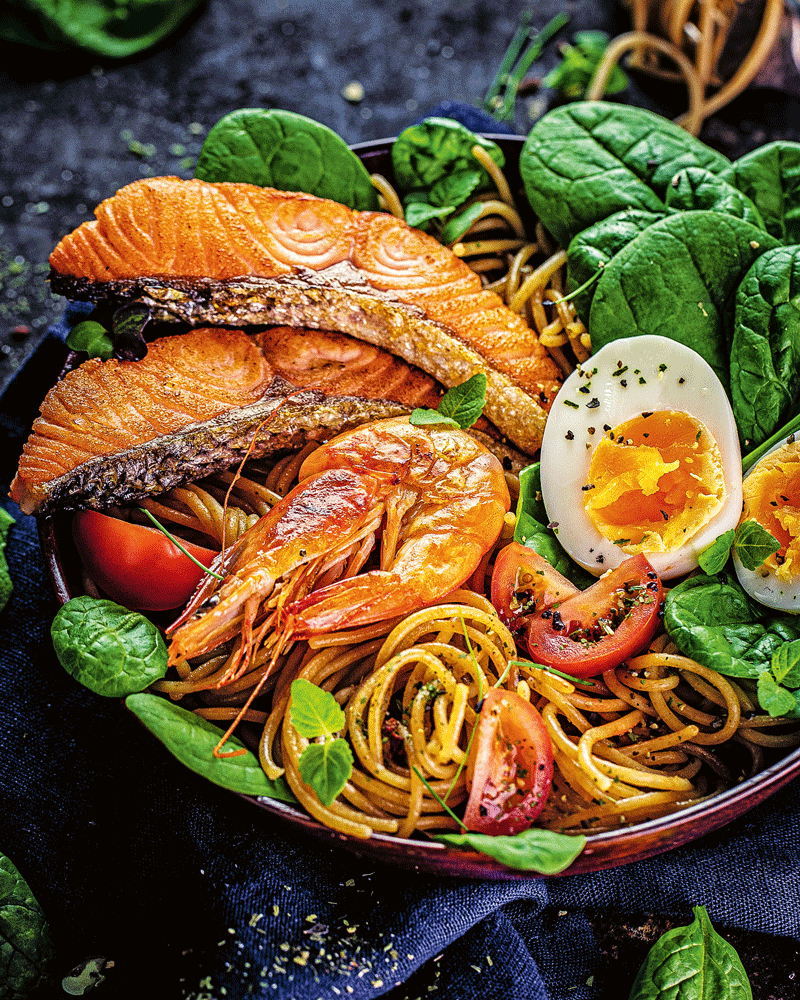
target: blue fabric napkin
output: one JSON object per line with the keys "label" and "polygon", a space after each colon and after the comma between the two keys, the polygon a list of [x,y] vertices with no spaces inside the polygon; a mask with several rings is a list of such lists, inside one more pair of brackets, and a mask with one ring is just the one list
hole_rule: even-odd
{"label": "blue fabric napkin", "polygon": [[[0,619],[0,846],[27,880],[48,917],[57,950],[56,980],[88,956],[103,955],[112,961],[97,998],[154,997],[217,1000],[255,996],[306,1000],[441,997],[453,1000],[577,1000],[628,995],[618,984],[602,981],[602,952],[591,925],[598,915],[670,914],[688,924],[692,905],[705,904],[715,925],[800,938],[800,861],[796,847],[800,787],[796,782],[722,831],[651,860],[592,875],[497,882],[436,877],[374,863],[301,835],[247,802],[184,769],[114,700],[104,699],[80,687],[56,662],[48,632],[56,607],[40,551],[35,521],[4,500],[15,519],[7,554],[15,590]],[[61,367],[65,326],[86,309],[78,308],[46,339],[0,400],[0,419],[8,440],[1,461],[4,498],[36,408]],[[43,997],[64,996],[56,986]]]}

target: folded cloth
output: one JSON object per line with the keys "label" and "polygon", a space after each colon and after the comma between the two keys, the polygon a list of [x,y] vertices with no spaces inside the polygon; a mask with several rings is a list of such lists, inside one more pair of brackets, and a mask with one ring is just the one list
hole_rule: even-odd
{"label": "folded cloth", "polygon": [[[796,782],[720,832],[658,858],[593,875],[494,882],[438,877],[378,864],[297,834],[257,807],[185,770],[117,702],[96,695],[78,685],[55,661],[48,628],[57,609],[38,542],[36,523],[4,500],[15,519],[7,552],[15,592],[0,619],[4,639],[0,651],[0,851],[10,857],[31,887],[48,918],[57,951],[54,972],[57,981],[89,955],[111,960],[99,997],[154,997],[217,1000],[257,996],[295,999],[445,996],[449,1000],[574,1000],[627,995],[627,987],[601,982],[602,954],[590,921],[598,914],[666,914],[689,923],[692,905],[705,904],[714,924],[800,938],[796,836],[800,789]],[[46,339],[0,400],[0,418],[9,439],[2,458],[3,497],[37,406],[64,358],[63,325]]]}

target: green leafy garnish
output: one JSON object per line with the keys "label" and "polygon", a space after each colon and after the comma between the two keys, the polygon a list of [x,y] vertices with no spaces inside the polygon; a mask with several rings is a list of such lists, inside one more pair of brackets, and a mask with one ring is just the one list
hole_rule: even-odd
{"label": "green leafy garnish", "polygon": [[[610,40],[609,35],[602,31],[591,30],[577,33],[574,37],[574,45],[562,45],[561,50],[561,62],[550,71],[542,81],[542,85],[556,90],[569,101],[577,100],[583,97],[594,74],[604,55]],[[605,94],[616,94],[627,88],[629,80],[619,65],[615,65],[611,71],[604,90]]]}
{"label": "green leafy garnish", "polygon": [[695,918],[692,924],[666,931],[653,946],[638,973],[628,1000],[752,1000],[752,993],[746,973],[735,949],[716,932],[703,906],[693,907]]}
{"label": "green leafy garnish", "polygon": [[144,514],[151,521],[155,527],[165,535],[175,546],[195,564],[202,569],[204,573],[218,580],[224,580],[225,577],[213,571],[189,552],[179,539],[175,536],[149,511],[145,508],[139,507],[140,512]]}
{"label": "green leafy garnish", "polygon": [[436,834],[435,839],[453,846],[470,848],[484,854],[509,867],[526,871],[533,871],[546,875],[553,875],[564,871],[582,853],[587,839],[581,835],[566,835],[539,828],[530,828],[511,836],[493,836],[472,832]]}
{"label": "green leafy garnish", "polygon": [[313,788],[321,802],[328,807],[344,787],[352,772],[353,761],[352,752],[346,740],[335,735],[346,725],[344,713],[333,695],[303,678],[292,681],[290,715],[291,721],[298,734],[308,739],[323,738],[323,742],[309,744],[300,756],[299,769],[304,782]]}
{"label": "green leafy garnish", "polygon": [[440,220],[451,214],[455,208],[448,206],[437,206],[421,201],[415,201],[406,204],[405,211],[405,220],[408,225],[417,228],[424,229],[429,222],[435,219]]}
{"label": "green leafy garnish", "polygon": [[730,529],[721,535],[709,546],[698,554],[698,564],[703,571],[710,575],[715,575],[721,572],[728,560],[735,536],[735,529]]}
{"label": "green leafy garnish", "polygon": [[86,353],[89,358],[98,358],[102,360],[108,360],[113,354],[113,341],[107,330],[98,322],[91,320],[85,320],[73,326],[66,339],[67,346],[76,351]]}
{"label": "green leafy garnish", "polygon": [[485,405],[487,378],[484,373],[480,372],[470,377],[467,381],[448,390],[441,399],[437,410],[422,408],[413,409],[409,422],[416,426],[435,424],[445,424],[465,429],[471,427],[479,418]]}
{"label": "green leafy garnish", "polygon": [[51,627],[51,635],[55,652],[63,668],[83,685],[98,694],[110,697],[120,697],[142,690],[165,675],[168,656],[165,642],[156,626],[145,617],[109,600],[84,595],[71,599],[57,613]]}
{"label": "green leafy garnish", "polygon": [[397,182],[404,191],[429,190],[441,180],[455,173],[463,171],[478,171],[483,186],[489,186],[491,182],[489,176],[478,163],[472,153],[472,146],[480,146],[501,169],[505,164],[505,157],[497,144],[476,134],[455,120],[444,118],[431,117],[418,124],[406,128],[397,138],[392,147],[392,162]]}
{"label": "green leafy garnish", "polygon": [[736,553],[745,568],[749,570],[756,570],[772,554],[780,549],[780,542],[766,529],[756,521],[751,519],[743,522],[737,527],[734,542]]}
{"label": "green leafy garnish", "polygon": [[165,698],[149,693],[129,695],[125,701],[126,706],[165,746],[179,761],[196,773],[225,788],[240,793],[292,802],[297,801],[283,778],[271,781],[262,769],[256,756],[234,737],[228,737],[226,748],[246,752],[233,756],[216,757],[213,752],[223,737],[222,730],[201,717]]}
{"label": "green leafy garnish", "polygon": [[759,704],[771,717],[787,716],[794,712],[797,706],[797,698],[795,694],[779,684],[770,672],[764,671],[759,675],[757,683],[757,696]]}
{"label": "green leafy garnish", "polygon": [[43,911],[28,885],[10,859],[0,853],[0,997],[10,1000],[21,1000],[35,990],[49,981],[55,951]]}
{"label": "green leafy garnish", "polygon": [[4,508],[0,508],[0,611],[5,607],[9,600],[13,591],[13,586],[8,568],[5,552],[9,533],[11,528],[16,522]]}
{"label": "green leafy garnish", "polygon": [[771,661],[771,671],[777,682],[792,688],[800,688],[800,639],[782,645],[773,653]]}

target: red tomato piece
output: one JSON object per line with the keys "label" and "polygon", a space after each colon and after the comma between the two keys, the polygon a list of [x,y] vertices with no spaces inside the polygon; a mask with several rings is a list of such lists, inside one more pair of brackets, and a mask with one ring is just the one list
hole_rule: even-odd
{"label": "red tomato piece", "polygon": [[559,572],[545,559],[533,550],[517,542],[512,542],[500,551],[495,560],[491,582],[491,600],[502,621],[511,628],[521,627],[524,616],[564,600],[580,592],[578,588]]}
{"label": "red tomato piece", "polygon": [[[111,599],[133,610],[169,610],[178,607],[187,602],[204,572],[162,533],[156,529],[114,518],[95,511],[80,511],[73,519],[73,537],[88,574]],[[204,566],[209,566],[218,552],[190,543],[182,543]]]}
{"label": "red tomato piece", "polygon": [[483,701],[467,765],[467,787],[471,790],[463,820],[468,829],[491,835],[512,835],[531,826],[543,807],[551,787],[553,771],[553,754],[551,741],[544,722],[535,707],[514,692],[493,688]]}
{"label": "red tomato piece", "polygon": [[661,581],[644,555],[640,554],[628,559],[592,586],[565,601],[556,609],[545,609],[527,617],[524,628],[524,642],[533,661],[556,668],[579,678],[592,677],[618,665],[647,646],[658,626],[663,600]]}

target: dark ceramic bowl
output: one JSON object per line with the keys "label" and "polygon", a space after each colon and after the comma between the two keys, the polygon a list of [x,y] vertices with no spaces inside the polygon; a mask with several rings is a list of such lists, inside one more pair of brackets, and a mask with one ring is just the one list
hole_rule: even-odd
{"label": "dark ceramic bowl", "polygon": [[[759,804],[800,774],[800,747],[764,771],[725,792],[675,813],[621,830],[589,835],[583,852],[564,874],[578,874],[611,868],[650,857],[697,839],[718,829]],[[431,841],[401,839],[382,834],[364,840],[335,832],[317,822],[304,812],[282,802],[241,796],[283,824],[287,831],[296,830],[329,844],[335,844],[365,858],[434,874],[497,880],[541,877],[535,874],[510,869],[476,852],[462,850]],[[62,604],[82,592],[80,563],[70,535],[71,514],[40,518],[39,528],[41,541],[56,596]],[[369,171],[392,178],[391,157],[391,140],[378,140],[353,146]],[[507,160],[506,172],[513,189],[520,184],[517,166],[523,140],[517,137],[491,136],[503,149]]]}

